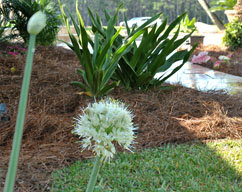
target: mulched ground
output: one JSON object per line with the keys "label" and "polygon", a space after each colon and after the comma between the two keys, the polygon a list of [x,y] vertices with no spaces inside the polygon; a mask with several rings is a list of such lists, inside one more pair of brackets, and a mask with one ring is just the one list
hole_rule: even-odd
{"label": "mulched ground", "polygon": [[[26,120],[16,182],[16,191],[48,191],[48,186],[50,182],[50,175],[52,171],[69,165],[79,159],[90,158],[93,156],[89,151],[80,152],[80,146],[75,142],[79,139],[74,135],[70,133],[73,128],[73,117],[80,113],[80,108],[86,105],[94,100],[86,96],[77,94],[81,89],[74,87],[69,83],[74,80],[79,80],[79,76],[74,71],[81,66],[74,53],[61,47],[39,47],[35,55],[30,89]],[[168,91],[163,91],[158,88],[147,91],[126,91],[120,88],[116,88],[109,95],[126,103],[135,114],[134,123],[139,127],[135,147],[140,150],[145,148],[156,147],[168,142],[179,143],[187,142],[197,140],[209,140],[229,138],[236,139],[242,139],[242,98],[238,96],[234,97],[229,96],[220,92],[203,93],[198,91],[178,86]],[[8,164],[14,130],[24,65],[25,61],[25,55],[19,55],[15,57],[9,55],[6,51],[6,45],[0,46],[0,103],[6,103],[11,121],[5,122],[0,124],[0,167],[2,173],[0,176],[0,190],[3,186]],[[11,73],[12,66],[16,68],[15,72]]]}
{"label": "mulched ground", "polygon": [[[207,51],[209,56],[212,57],[218,58],[220,55],[224,55],[226,56],[230,53],[232,53],[232,56],[230,62],[231,63],[229,66],[225,63],[221,64],[219,69],[214,69],[216,70],[230,74],[242,77],[242,48],[237,49],[232,51],[225,47],[220,45],[221,46],[215,45],[208,45],[206,46],[201,46],[197,47],[193,54],[197,54],[204,51]],[[214,62],[209,61],[200,65],[208,68],[213,69]]]}

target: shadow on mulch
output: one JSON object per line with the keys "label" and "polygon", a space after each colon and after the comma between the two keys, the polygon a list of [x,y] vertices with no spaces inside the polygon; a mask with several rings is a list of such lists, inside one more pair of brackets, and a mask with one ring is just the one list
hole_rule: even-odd
{"label": "shadow on mulch", "polygon": [[[241,58],[242,52],[242,48],[238,48],[238,49],[232,51],[225,47],[216,45],[209,45],[205,46],[200,46],[196,48],[193,54],[194,55],[195,54],[196,55],[202,52],[206,51],[210,57],[214,57],[218,59],[218,57],[222,55],[226,56],[230,53],[232,53],[232,56],[230,60],[230,65],[225,64],[227,63],[222,63],[219,68],[220,69],[214,69],[216,70],[233,75],[242,77],[242,56]],[[209,61],[209,62],[201,64],[201,66],[213,69],[214,64],[215,60],[214,62]]]}
{"label": "shadow on mulch", "polygon": [[[27,110],[28,114],[26,119],[16,181],[16,191],[46,191],[48,186],[50,175],[52,171],[69,165],[78,159],[91,158],[92,154],[88,151],[80,152],[80,146],[76,143],[79,139],[70,133],[73,128],[73,119],[77,114],[81,112],[80,108],[88,105],[93,99],[77,94],[81,90],[70,85],[70,81],[79,80],[79,76],[75,73],[75,69],[81,67],[75,54],[70,51],[60,47],[39,47],[35,55]],[[211,140],[227,138],[242,139],[242,99],[239,97],[232,97],[222,93],[204,93],[179,86],[169,91],[162,91],[157,88],[149,91],[127,91],[117,88],[110,93],[112,97],[119,99],[126,103],[135,114],[134,123],[139,127],[135,147],[140,150],[146,148],[156,147],[168,142],[181,143],[196,140]],[[0,123],[0,168],[2,173],[1,177],[0,190],[3,186],[8,164],[14,130],[24,65],[25,61],[25,56],[9,57],[2,47],[0,49],[0,103],[6,103],[10,117],[10,122]],[[13,75],[10,70],[11,67],[15,67],[16,71]]]}

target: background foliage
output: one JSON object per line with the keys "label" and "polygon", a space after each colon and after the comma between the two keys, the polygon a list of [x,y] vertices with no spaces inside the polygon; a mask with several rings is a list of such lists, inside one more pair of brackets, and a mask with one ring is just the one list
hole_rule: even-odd
{"label": "background foliage", "polygon": [[233,22],[227,24],[226,26],[226,30],[225,35],[223,39],[225,45],[232,49],[241,48],[242,46],[242,23],[240,22],[239,21],[237,17]]}
{"label": "background foliage", "polygon": [[[168,23],[170,23],[177,18],[177,16],[187,11],[190,19],[195,17],[198,22],[211,23],[210,19],[202,8],[197,0],[148,0],[150,1],[144,0],[111,0],[113,1],[107,0],[79,0],[80,8],[83,19],[86,25],[92,25],[88,15],[87,6],[92,9],[93,12],[97,12],[103,21],[105,17],[103,10],[107,9],[112,16],[116,10],[114,8],[119,6],[123,1],[124,5],[123,8],[120,10],[118,23],[124,20],[124,13],[127,17],[127,19],[131,19],[132,17],[147,16],[153,16],[161,12],[162,12],[165,17],[168,17]],[[68,9],[75,11],[75,0],[61,0],[62,3],[65,4]],[[227,19],[223,12],[219,11],[221,12],[216,12],[220,19],[227,23]],[[212,0],[207,0],[211,5]]]}
{"label": "background foliage", "polygon": [[59,8],[57,2],[50,0],[3,0],[2,4],[4,12],[4,18],[10,21],[11,25],[13,26],[12,30],[12,34],[16,34],[16,37],[20,37],[25,41],[23,42],[28,42],[29,35],[27,31],[27,25],[28,21],[32,15],[36,12],[40,10],[43,10],[47,16],[47,26],[42,30],[40,34],[38,34],[36,41],[37,44],[44,45],[48,45],[53,44],[56,39],[56,35],[57,35],[59,28],[60,23],[61,24],[60,15],[59,17],[58,12]]}

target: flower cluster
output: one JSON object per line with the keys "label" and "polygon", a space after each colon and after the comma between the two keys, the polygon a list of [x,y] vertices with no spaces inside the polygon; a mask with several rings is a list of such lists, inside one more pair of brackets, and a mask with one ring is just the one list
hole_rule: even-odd
{"label": "flower cluster", "polygon": [[218,61],[217,59],[213,57],[213,58],[210,59],[213,61],[215,61],[214,66],[213,65],[214,69],[219,69],[220,65],[224,63],[228,63],[226,64],[230,65],[230,60],[232,56],[232,53],[231,53],[226,56],[222,55],[218,57]]}
{"label": "flower cluster", "polygon": [[135,128],[132,122],[133,115],[127,108],[124,104],[116,100],[111,99],[107,99],[91,104],[89,104],[87,108],[83,110],[83,115],[79,115],[76,119],[76,124],[73,133],[80,136],[83,150],[84,148],[92,149],[95,154],[100,157],[104,160],[110,160],[116,152],[115,148],[114,143],[115,142],[122,146],[126,149],[130,150],[131,145],[134,139],[134,132]]}
{"label": "flower cluster", "polygon": [[192,63],[199,64],[205,63],[209,61],[210,60],[210,56],[208,56],[208,52],[201,52],[197,55],[193,55],[192,59]]}
{"label": "flower cluster", "polygon": [[22,55],[26,53],[25,52],[28,50],[26,48],[22,48],[17,46],[9,46],[7,47],[9,51],[8,53],[12,56],[14,56],[14,57],[18,55]]}
{"label": "flower cluster", "polygon": [[224,55],[220,55],[217,59],[216,57],[212,57],[208,56],[208,52],[201,52],[197,55],[194,55],[192,58],[192,63],[197,64],[207,63],[208,61],[212,61],[214,63],[213,66],[214,69],[219,69],[220,65],[224,63],[228,63],[226,64],[230,65],[230,60],[232,56],[232,53],[230,53],[226,56]]}

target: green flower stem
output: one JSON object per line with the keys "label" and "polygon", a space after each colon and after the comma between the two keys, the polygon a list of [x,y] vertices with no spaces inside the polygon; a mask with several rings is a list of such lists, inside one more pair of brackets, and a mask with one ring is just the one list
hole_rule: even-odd
{"label": "green flower stem", "polygon": [[33,58],[34,52],[35,47],[36,35],[30,35],[30,39],[28,49],[26,63],[23,81],[22,84],[20,99],[18,110],[17,118],[14,137],[12,149],[10,159],[7,176],[6,179],[4,190],[4,192],[12,192],[14,188],[15,179],[17,168],[19,154],[21,143],[23,131],[26,108],[28,96],[29,87],[31,75]]}
{"label": "green flower stem", "polygon": [[96,159],[95,164],[92,171],[91,176],[89,180],[88,185],[86,191],[87,192],[92,192],[94,191],[95,183],[96,185],[97,175],[100,169],[102,162],[99,156],[97,156]]}

